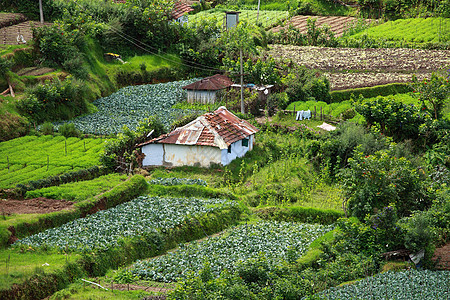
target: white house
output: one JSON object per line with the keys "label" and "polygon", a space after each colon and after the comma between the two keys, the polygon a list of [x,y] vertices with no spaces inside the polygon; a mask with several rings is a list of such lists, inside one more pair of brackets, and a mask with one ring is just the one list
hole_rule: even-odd
{"label": "white house", "polygon": [[208,167],[212,164],[219,164],[226,165],[236,158],[244,156],[249,151],[253,149],[255,138],[255,133],[259,130],[246,121],[240,119],[226,109],[222,106],[212,113],[207,113],[199,117],[193,121],[168,133],[138,145],[145,156],[143,160],[143,166],[195,166]]}
{"label": "white house", "polygon": [[207,104],[214,103],[218,97],[218,92],[224,89],[229,88],[233,83],[226,75],[217,74],[212,76],[204,78],[198,81],[188,85],[184,86],[183,88],[187,93],[187,101],[190,103],[198,102],[203,104]]}

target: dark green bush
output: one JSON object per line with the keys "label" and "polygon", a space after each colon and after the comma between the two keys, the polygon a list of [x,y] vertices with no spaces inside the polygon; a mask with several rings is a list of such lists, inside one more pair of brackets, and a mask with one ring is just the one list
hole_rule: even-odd
{"label": "dark green bush", "polygon": [[54,125],[50,122],[45,122],[40,128],[40,132],[44,135],[53,135],[54,131]]}
{"label": "dark green bush", "polygon": [[267,208],[258,209],[255,213],[261,218],[265,220],[285,221],[290,222],[317,223],[327,225],[335,223],[338,219],[344,216],[343,213],[335,210],[299,207],[277,208],[279,207],[265,207]]}
{"label": "dark green bush", "polygon": [[87,86],[76,80],[68,78],[64,82],[57,79],[50,81],[46,81],[45,84],[40,84],[27,91],[27,97],[18,101],[16,105],[19,111],[33,121],[39,123],[46,121],[51,121],[66,120],[85,113],[89,110],[85,99],[88,92]]}
{"label": "dark green bush", "polygon": [[72,137],[79,137],[81,134],[81,132],[74,127],[76,126],[72,123],[64,123],[58,128],[58,132],[62,135],[67,138]]}
{"label": "dark green bush", "polygon": [[385,96],[403,93],[407,93],[413,91],[409,84],[403,83],[394,83],[390,84],[382,85],[371,87],[359,88],[346,90],[342,90],[334,91],[330,92],[331,99],[330,102],[333,103],[345,101],[345,100],[356,99],[361,95],[365,98],[371,98],[379,96]]}

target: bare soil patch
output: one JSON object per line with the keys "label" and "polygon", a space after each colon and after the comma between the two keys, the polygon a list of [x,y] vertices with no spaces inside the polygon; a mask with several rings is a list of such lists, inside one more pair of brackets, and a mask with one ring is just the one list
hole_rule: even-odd
{"label": "bare soil patch", "polygon": [[443,270],[450,270],[450,243],[449,243],[444,246],[436,249],[434,255],[433,260],[437,262],[437,268]]}
{"label": "bare soil patch", "polygon": [[17,13],[0,13],[0,28],[17,24],[23,22],[27,20],[25,16],[23,14]]}
{"label": "bare soil patch", "polygon": [[41,68],[35,67],[31,67],[29,68],[25,68],[18,71],[17,74],[20,76],[40,76],[55,71],[55,69],[46,67]]}
{"label": "bare soil patch", "polygon": [[73,207],[73,202],[62,200],[49,199],[40,197],[42,198],[27,199],[25,200],[4,199],[0,199],[0,213],[8,215],[15,214],[41,214],[59,211],[63,210],[67,210]]}

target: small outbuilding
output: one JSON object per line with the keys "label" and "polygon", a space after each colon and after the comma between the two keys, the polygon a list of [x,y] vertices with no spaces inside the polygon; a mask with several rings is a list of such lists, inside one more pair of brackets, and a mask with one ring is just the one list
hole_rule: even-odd
{"label": "small outbuilding", "polygon": [[208,167],[214,164],[228,165],[235,158],[244,156],[247,152],[253,149],[255,139],[255,135],[258,129],[245,120],[239,118],[222,106],[212,113],[207,113],[199,117],[193,121],[168,133],[138,145],[145,156],[142,163],[143,167],[150,166],[195,166]]}
{"label": "small outbuilding", "polygon": [[172,16],[175,21],[181,24],[187,23],[188,21],[188,13],[194,10],[191,6],[187,4],[180,1],[176,1],[174,4],[174,8],[172,12]]}
{"label": "small outbuilding", "polygon": [[211,104],[216,102],[220,97],[220,92],[225,89],[229,88],[233,83],[226,75],[217,74],[212,76],[204,78],[198,81],[183,87],[183,89],[187,91],[187,101],[190,103],[198,102],[204,104]]}

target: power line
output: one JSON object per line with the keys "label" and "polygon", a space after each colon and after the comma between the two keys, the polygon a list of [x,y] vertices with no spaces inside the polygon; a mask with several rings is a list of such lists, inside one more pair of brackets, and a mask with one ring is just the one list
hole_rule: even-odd
{"label": "power line", "polygon": [[[138,44],[133,41],[135,41],[149,48],[156,50],[160,51],[159,50],[138,40],[131,36],[124,33],[110,25],[109,28],[111,29],[117,34],[124,39],[130,42],[137,47],[143,50],[144,51],[156,56],[162,59],[172,63],[182,65],[187,67],[196,69],[209,72],[225,72],[225,71],[194,62],[191,63],[194,64],[194,65],[185,64],[185,63],[169,59],[159,54],[149,50]],[[72,1],[78,6],[85,11],[87,11],[88,10],[76,1]],[[201,67],[199,67],[193,66],[197,65]],[[235,72],[230,72],[233,73],[237,73]],[[166,53],[164,54],[168,54],[170,53]]]}

